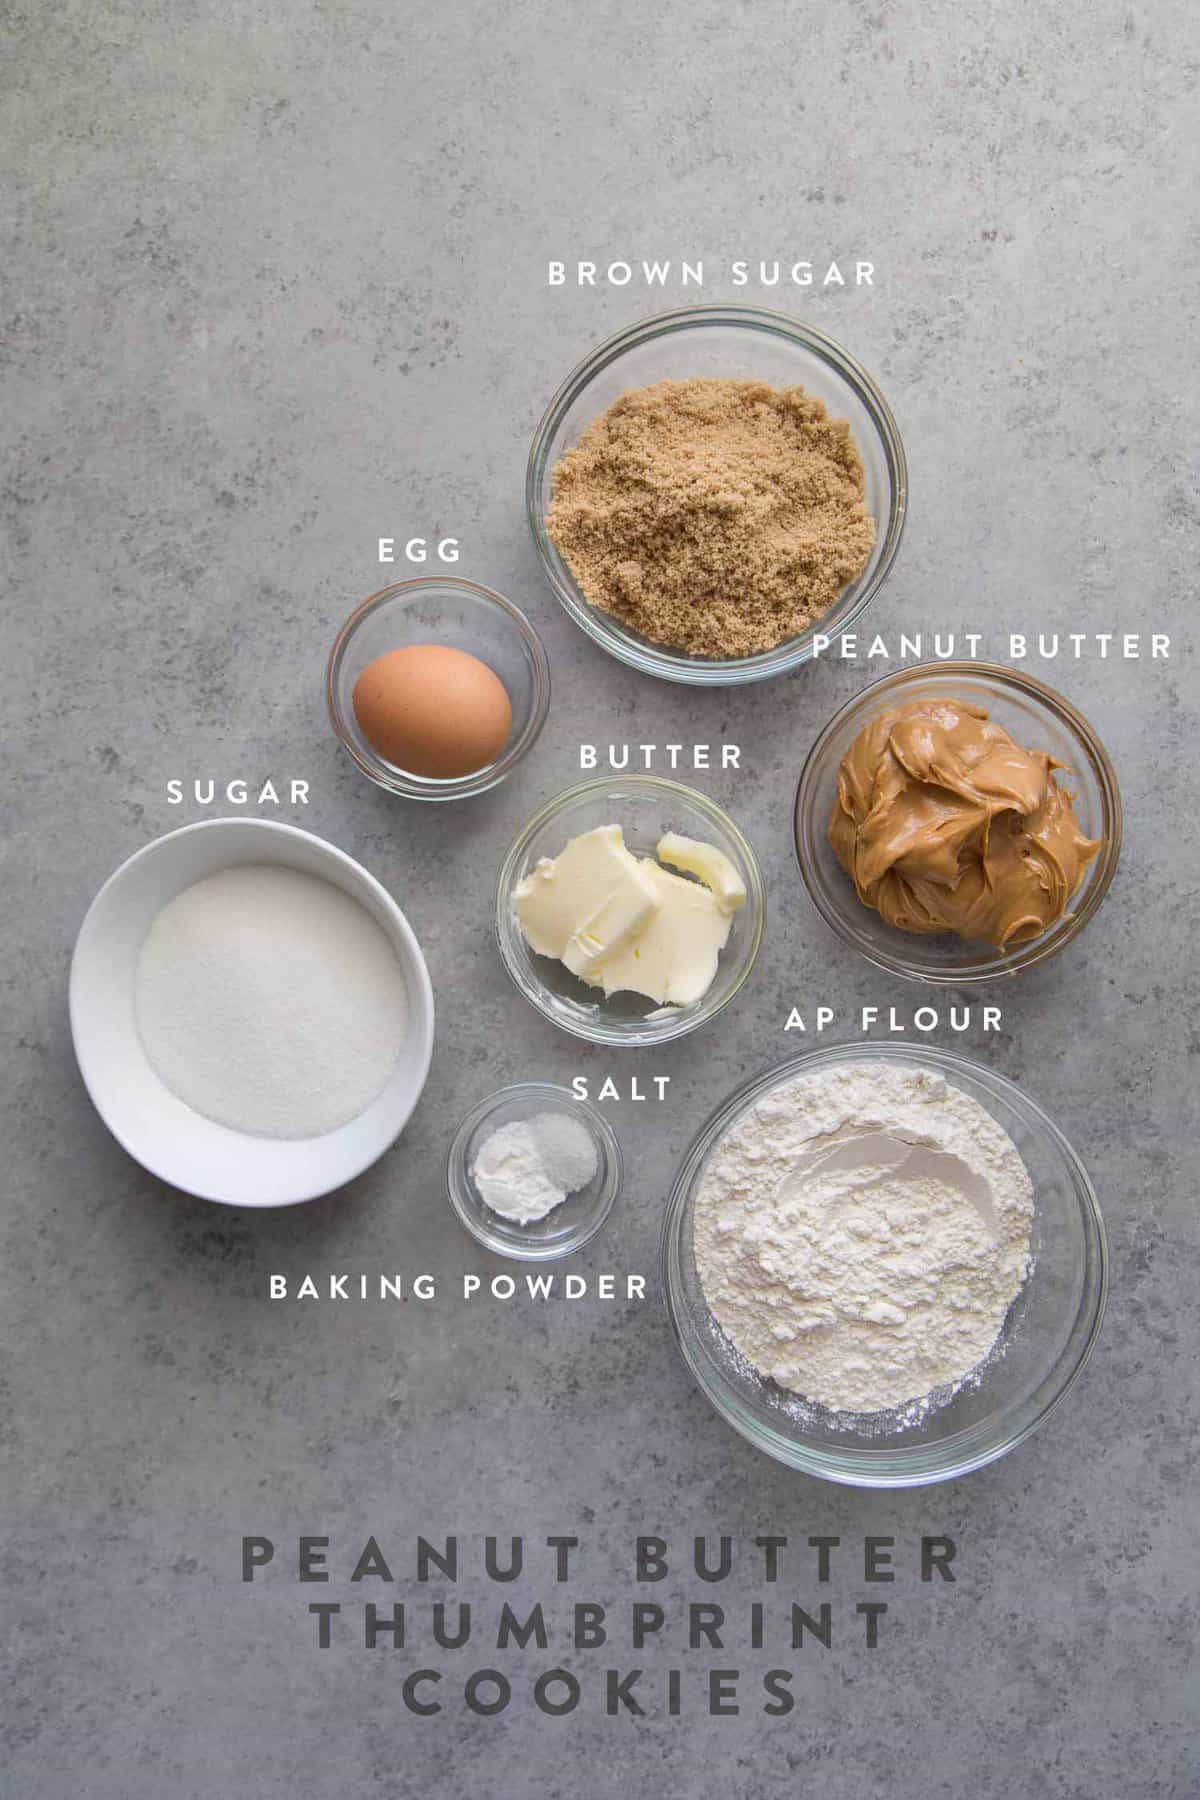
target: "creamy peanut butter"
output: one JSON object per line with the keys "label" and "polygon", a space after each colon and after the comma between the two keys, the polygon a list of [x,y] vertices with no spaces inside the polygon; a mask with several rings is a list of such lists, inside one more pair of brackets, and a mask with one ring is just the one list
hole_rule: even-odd
{"label": "creamy peanut butter", "polygon": [[1101,844],[1083,835],[1069,795],[1055,780],[1053,770],[1065,767],[1049,754],[1021,747],[977,705],[929,696],[884,711],[863,729],[843,758],[829,834],[836,856],[854,881],[860,899],[900,930],[923,934],[953,932],[967,940],[984,940],[1002,950],[1033,940],[1066,914],[1068,903]]}

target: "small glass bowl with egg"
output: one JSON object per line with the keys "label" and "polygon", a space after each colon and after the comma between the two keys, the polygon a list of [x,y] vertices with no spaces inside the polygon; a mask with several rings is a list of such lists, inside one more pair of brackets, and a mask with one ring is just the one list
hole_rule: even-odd
{"label": "small glass bowl with egg", "polygon": [[340,629],[329,657],[326,682],[327,705],[335,733],[362,773],[391,794],[441,803],[487,792],[505,778],[538,739],[550,704],[550,674],[545,650],[533,626],[514,604],[491,590],[460,578],[429,576],[392,585],[362,601]]}
{"label": "small glass bowl with egg", "polygon": [[[765,921],[765,892],[757,858],[748,841],[723,809],[699,792],[668,779],[647,775],[606,777],[582,783],[558,795],[526,824],[503,862],[497,888],[496,929],[502,960],[517,989],[551,1022],[571,1035],[594,1043],[633,1047],[663,1044],[699,1028],[727,1006],[748,979],[761,943]],[[628,851],[654,884],[699,883],[706,897],[691,901],[699,927],[720,945],[711,982],[683,1003],[665,1002],[622,986],[606,992],[618,974],[635,970],[644,946],[648,967],[657,948],[645,939],[646,925],[631,921],[629,892],[596,893],[604,918],[594,922],[599,936],[615,930],[614,949],[605,954],[588,929],[576,934],[572,961],[588,975],[586,980],[556,954],[534,949],[520,915],[531,886],[574,840],[619,826],[620,844],[609,833],[604,848],[613,859]],[[716,851],[714,887],[684,862],[672,862],[670,854],[687,856],[686,844]],[[726,917],[709,920],[711,894]],[[586,902],[578,923],[585,924]]]}

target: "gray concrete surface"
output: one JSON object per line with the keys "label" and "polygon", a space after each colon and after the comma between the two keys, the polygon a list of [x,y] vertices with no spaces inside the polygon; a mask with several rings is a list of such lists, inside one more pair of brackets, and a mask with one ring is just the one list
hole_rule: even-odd
{"label": "gray concrete surface", "polygon": [[[1180,1800],[1196,1791],[1196,1261],[1194,1097],[1195,502],[1184,453],[1195,432],[1196,161],[1185,6],[907,4],[434,7],[65,1],[3,8],[4,906],[4,1791],[20,1799],[673,1794]],[[785,825],[795,772],[816,729],[866,672],[827,666],[746,694],[691,695],[632,677],[580,638],[540,579],[522,513],[524,458],[539,409],[566,369],[600,336],[663,302],[640,292],[547,291],[548,257],[871,258],[873,289],[764,295],[845,340],[893,398],[912,462],[912,522],[878,627],[1171,631],[1171,662],[1079,663],[1046,672],[1102,726],[1124,782],[1128,831],[1120,878],[1084,943],[1005,993],[1002,1038],[964,1040],[1039,1095],[1093,1168],[1112,1238],[1113,1294],[1101,1348],[1066,1408],[1009,1460],[944,1490],[875,1496],[831,1490],[777,1468],[728,1431],[693,1389],[669,1339],[655,1275],[660,1209],[679,1155],[706,1113],[743,1075],[797,1047],[780,1029],[790,1003],[915,1003],[831,940],[796,887]],[[396,1150],[346,1193],[275,1217],[210,1209],[144,1177],[94,1116],[74,1068],[64,1012],[69,948],[94,889],[136,846],[200,813],[165,803],[169,777],[306,776],[313,803],[295,818],[368,862],[409,909],[439,994],[439,1040],[424,1102]],[[649,1274],[646,1306],[269,1305],[269,1272],[487,1269],[447,1209],[441,1159],[461,1111],[503,1079],[651,1069],[560,1038],[509,990],[487,928],[497,859],[530,810],[574,777],[579,736],[741,741],[745,772],[698,778],[743,821],[764,859],[773,913],[752,985],[715,1027],[650,1060],[673,1079],[668,1103],[613,1108],[632,1174],[609,1228],[579,1265]],[[756,1532],[897,1536],[897,1583],[872,1590],[851,1561],[833,1583],[835,1647],[792,1654],[629,1648],[626,1626],[610,1662],[698,1683],[707,1664],[744,1667],[742,1713],[708,1718],[690,1685],[684,1717],[606,1718],[593,1654],[565,1653],[589,1684],[572,1718],[538,1715],[527,1685],[562,1649],[500,1654],[518,1689],[502,1717],[408,1715],[400,1675],[430,1651],[366,1652],[355,1625],[318,1651],[309,1597],[353,1600],[348,1571],[372,1530],[408,1580],[415,1534],[461,1533],[471,1572],[431,1596],[476,1602],[481,1643],[437,1657],[451,1677],[491,1663],[501,1590],[478,1574],[483,1533],[580,1536],[580,1574],[561,1595],[628,1606],[634,1534],[733,1533],[743,1553],[720,1598],[739,1619],[764,1590],[743,1554]],[[549,645],[557,700],[537,755],[492,799],[437,813],[390,803],[338,756],[322,715],[321,666],[335,623],[379,582],[375,538],[439,530],[462,538],[462,568],[526,604]],[[959,1540],[958,1584],[922,1586],[911,1548],[923,1530]],[[773,1662],[796,1668],[796,1712],[771,1720],[751,1679]],[[295,1583],[296,1534],[332,1537],[329,1588]],[[272,1580],[239,1582],[240,1535],[279,1540]],[[882,1593],[891,1608],[876,1652],[863,1649],[856,1602]],[[564,1600],[537,1568],[514,1592],[562,1621]],[[677,1573],[670,1598],[713,1598]]]}

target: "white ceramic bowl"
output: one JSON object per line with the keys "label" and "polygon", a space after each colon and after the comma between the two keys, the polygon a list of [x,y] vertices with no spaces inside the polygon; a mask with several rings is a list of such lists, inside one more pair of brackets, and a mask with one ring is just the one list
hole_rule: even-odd
{"label": "white ceramic bowl", "polygon": [[[313,1199],[344,1184],[370,1166],[396,1139],[417,1104],[430,1066],[434,1028],[433,992],[420,947],[403,913],[378,881],[353,859],[326,841],[286,824],[251,818],[207,820],[167,834],[139,850],[110,877],[93,900],[76,941],[69,982],[69,1013],[75,1052],[86,1087],[105,1124],[128,1152],[155,1176],[204,1199],[247,1207],[276,1207]],[[233,865],[280,864],[328,881],[361,903],[387,934],[401,965],[409,996],[410,1024],[405,1050],[385,1088],[360,1116],[319,1137],[287,1140],[246,1135],[201,1116],[172,1094],[149,1063],[137,1031],[134,1003],[135,970],[146,932],[162,907],[194,883]]]}

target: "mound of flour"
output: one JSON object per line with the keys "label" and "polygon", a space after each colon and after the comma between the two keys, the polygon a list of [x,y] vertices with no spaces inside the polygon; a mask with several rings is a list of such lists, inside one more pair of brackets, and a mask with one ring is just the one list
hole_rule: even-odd
{"label": "mound of flour", "polygon": [[135,979],[136,1024],[148,1059],[166,1085],[191,1108],[217,1122],[252,1135],[298,1138],[322,1135],[359,1115],[382,1091],[399,1059],[408,1028],[409,1006],[403,970],[384,930],[355,899],[326,881],[284,866],[246,865],[228,868],[185,889],[158,913],[141,948]]}
{"label": "mound of flour", "polygon": [[732,1126],[711,1155],[695,1203],[695,1256],[707,1304],[735,1348],[767,1378],[834,1411],[869,1412],[895,1408],[960,1384],[989,1353],[1028,1271],[1033,1184],[1015,1145],[981,1105],[933,1071],[872,1062],[837,1065],[798,1077],[761,1101]]}

